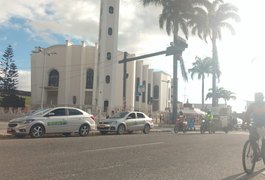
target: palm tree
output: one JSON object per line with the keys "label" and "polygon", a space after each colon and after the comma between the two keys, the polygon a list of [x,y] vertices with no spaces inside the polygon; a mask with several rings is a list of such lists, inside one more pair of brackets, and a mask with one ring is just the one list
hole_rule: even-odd
{"label": "palm tree", "polygon": [[212,81],[212,86],[213,94],[212,103],[213,107],[218,106],[218,101],[216,96],[217,90],[216,83],[216,79],[219,78],[220,74],[218,57],[217,44],[217,39],[221,40],[221,29],[225,28],[229,29],[235,35],[235,31],[232,25],[227,21],[231,19],[239,23],[240,18],[237,13],[238,9],[233,5],[229,3],[224,3],[223,0],[215,0],[212,2],[208,2],[202,6],[197,6],[194,8],[196,16],[189,22],[189,25],[192,26],[192,34],[197,34],[200,38],[205,40],[207,43],[207,38],[209,37],[211,41],[212,45],[213,72]]}
{"label": "palm tree", "polygon": [[231,91],[227,90],[224,90],[222,93],[221,97],[224,99],[225,103],[225,105],[227,105],[227,101],[231,100],[229,99],[235,100],[236,98],[235,93]]}
{"label": "palm tree", "polygon": [[206,57],[203,59],[202,59],[199,57],[195,57],[196,62],[192,63],[193,67],[187,71],[192,74],[191,75],[192,80],[194,78],[192,77],[196,74],[198,75],[198,79],[201,79],[202,81],[202,109],[204,109],[204,86],[205,74],[209,75],[211,73],[212,59],[210,57]]}
{"label": "palm tree", "polygon": [[[195,3],[199,3],[205,0],[173,0],[175,1],[169,0],[140,0],[142,1],[144,6],[153,5],[163,6],[161,15],[160,13],[159,21],[159,25],[162,30],[165,26],[167,34],[169,35],[173,32],[173,41],[176,46],[179,41],[179,37],[178,35],[180,30],[182,31],[186,39],[188,39],[189,32],[188,29],[188,19],[192,18],[192,16],[194,13],[193,7]],[[174,54],[173,57],[173,113],[173,121],[175,121],[177,114],[178,91],[178,61],[179,59],[180,63],[182,75],[185,81],[187,81],[188,80],[187,73],[185,69],[184,61],[183,61],[181,52],[178,54]]]}
{"label": "palm tree", "polygon": [[[223,99],[225,100],[225,105],[227,105],[227,101],[229,101],[231,99],[236,99],[235,93],[231,91],[225,89],[221,87],[219,89],[217,86],[216,93],[217,102],[218,104],[218,100],[222,98]],[[212,98],[213,98],[213,89],[211,88],[210,87],[209,91],[206,96],[206,100]]]}

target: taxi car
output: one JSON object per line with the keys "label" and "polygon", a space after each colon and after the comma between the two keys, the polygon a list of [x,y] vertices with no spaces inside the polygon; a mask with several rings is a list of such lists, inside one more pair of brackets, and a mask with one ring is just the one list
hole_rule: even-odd
{"label": "taxi car", "polygon": [[87,136],[90,130],[96,130],[96,124],[94,118],[94,116],[80,109],[72,107],[56,107],[54,108],[50,108],[37,110],[23,117],[17,118],[9,121],[7,129],[7,133],[15,135],[17,137],[23,137],[29,135],[34,138],[42,137],[44,134],[53,133],[59,133],[68,136],[72,133],[77,133],[81,136]]}
{"label": "taxi car", "polygon": [[145,114],[146,113],[133,111],[129,112],[125,111],[127,112],[119,112],[108,118],[100,121],[99,122],[97,126],[98,132],[99,130],[101,134],[106,134],[109,132],[115,132],[118,134],[124,134],[127,130],[127,132],[131,133],[134,131],[143,131],[143,133],[147,134],[151,131],[149,130],[155,127],[154,126],[152,119]]}

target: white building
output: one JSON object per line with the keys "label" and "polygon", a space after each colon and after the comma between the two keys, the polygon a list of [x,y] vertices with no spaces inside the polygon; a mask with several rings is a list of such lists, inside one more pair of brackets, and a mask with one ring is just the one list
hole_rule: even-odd
{"label": "white building", "polygon": [[[83,42],[79,45],[74,45],[67,40],[65,44],[59,45],[55,45],[42,50],[38,53],[33,53],[31,57],[31,81],[32,103],[32,107],[47,106],[56,106],[60,105],[67,106],[75,106],[94,113],[103,112],[109,113],[112,111],[121,111],[124,105],[123,96],[123,64],[117,63],[124,58],[124,53],[117,50],[118,34],[119,4],[119,0],[102,0],[101,5],[99,39],[99,43],[94,46],[87,45]],[[163,72],[156,72],[147,65],[142,61],[133,61],[127,63],[127,70],[128,76],[126,80],[126,110],[140,110],[147,113],[154,111],[160,112],[170,108],[171,96],[171,76]]]}

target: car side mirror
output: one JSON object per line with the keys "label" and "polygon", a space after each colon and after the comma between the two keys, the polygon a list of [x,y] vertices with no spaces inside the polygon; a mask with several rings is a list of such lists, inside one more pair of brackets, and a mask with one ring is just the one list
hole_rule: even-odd
{"label": "car side mirror", "polygon": [[129,116],[125,119],[131,119],[133,118]]}

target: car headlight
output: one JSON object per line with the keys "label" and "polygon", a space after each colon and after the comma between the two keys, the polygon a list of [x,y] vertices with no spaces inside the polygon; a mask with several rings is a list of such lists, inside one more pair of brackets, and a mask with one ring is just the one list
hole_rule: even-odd
{"label": "car headlight", "polygon": [[24,124],[28,124],[34,121],[34,119],[27,119],[21,122]]}
{"label": "car headlight", "polygon": [[112,120],[111,125],[116,125],[117,123],[117,121],[113,121]]}

